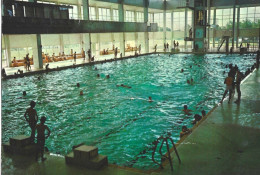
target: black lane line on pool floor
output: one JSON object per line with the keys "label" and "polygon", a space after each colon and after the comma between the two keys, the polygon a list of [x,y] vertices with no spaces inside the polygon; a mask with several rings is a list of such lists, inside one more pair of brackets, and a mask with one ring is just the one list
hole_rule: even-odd
{"label": "black lane line on pool floor", "polygon": [[[110,129],[110,131],[104,136],[98,139],[99,140],[93,143],[96,144],[101,143],[102,142],[100,141],[108,137],[112,134],[118,133],[119,132],[126,127],[132,123],[140,119],[144,118],[144,116],[142,116],[141,115],[149,111],[149,109],[154,108],[156,108],[160,105],[158,104],[154,105],[156,106],[149,106],[148,109],[141,112],[137,114],[137,115],[135,118],[131,117],[131,119],[128,119],[122,123],[125,123],[115,129],[113,128],[114,129]],[[141,117],[138,118],[137,116],[139,116],[140,115]]]}

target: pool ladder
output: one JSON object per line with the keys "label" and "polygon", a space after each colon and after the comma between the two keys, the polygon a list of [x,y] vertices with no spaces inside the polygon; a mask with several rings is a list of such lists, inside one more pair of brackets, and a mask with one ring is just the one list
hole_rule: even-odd
{"label": "pool ladder", "polygon": [[[166,137],[161,136],[161,137],[157,139],[157,140],[153,142],[156,145],[153,148],[152,158],[153,162],[157,164],[163,169],[162,160],[163,157],[164,158],[168,159],[171,167],[171,171],[173,171],[173,166],[171,157],[170,152],[168,140],[172,143],[174,150],[178,158],[180,164],[181,162],[181,161],[175,145],[173,139],[168,136]],[[161,157],[161,163],[158,163],[158,162],[154,160],[154,155],[158,144],[160,140],[163,140],[159,150],[159,152],[162,158]],[[167,154],[163,155],[161,151],[165,141],[167,148]]]}

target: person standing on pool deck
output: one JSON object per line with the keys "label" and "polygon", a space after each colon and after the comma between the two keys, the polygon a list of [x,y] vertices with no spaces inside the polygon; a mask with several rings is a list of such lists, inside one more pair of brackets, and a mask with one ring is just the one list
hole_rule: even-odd
{"label": "person standing on pool deck", "polygon": [[[38,159],[38,155],[40,152],[41,156],[41,160],[44,161],[47,159],[43,157],[44,150],[45,140],[46,139],[49,137],[51,132],[47,125],[44,124],[46,120],[46,117],[42,116],[40,120],[40,124],[37,124],[35,128],[37,132],[37,145],[36,158],[36,162]],[[49,131],[48,132],[47,136],[45,136],[45,130]]]}
{"label": "person standing on pool deck", "polygon": [[[30,104],[30,108],[27,109],[24,115],[24,116],[26,120],[29,124],[30,127],[32,131],[31,132],[31,141],[34,142],[35,136],[35,127],[37,123],[38,119],[38,116],[36,110],[34,108],[36,104],[34,101],[31,101]],[[28,118],[27,119],[27,114],[30,117]]]}
{"label": "person standing on pool deck", "polygon": [[236,83],[235,83],[238,96],[238,98],[235,102],[235,103],[239,103],[241,98],[241,95],[240,84],[243,78],[243,74],[240,72],[238,68],[236,68]]}
{"label": "person standing on pool deck", "polygon": [[76,62],[76,52],[74,52],[74,62]]}
{"label": "person standing on pool deck", "polygon": [[223,96],[221,101],[219,102],[222,103],[228,91],[229,91],[229,99],[228,103],[230,103],[232,93],[232,89],[233,79],[230,72],[228,73],[228,77],[225,79],[224,84],[226,84],[226,89]]}

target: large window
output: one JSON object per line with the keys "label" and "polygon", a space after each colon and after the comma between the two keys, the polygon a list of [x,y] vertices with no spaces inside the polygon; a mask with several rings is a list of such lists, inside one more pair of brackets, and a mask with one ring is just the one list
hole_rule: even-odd
{"label": "large window", "polygon": [[158,24],[158,29],[159,31],[163,31],[163,13],[154,13],[154,22]]}
{"label": "large window", "polygon": [[185,12],[173,12],[173,30],[176,31],[184,31],[185,25]]}
{"label": "large window", "polygon": [[217,9],[216,12],[216,25],[217,25],[222,29],[231,29],[233,24],[233,8],[228,8],[230,9]]}
{"label": "large window", "polygon": [[171,17],[171,13],[166,13],[166,31],[171,31],[172,30],[171,23],[172,18]]}
{"label": "large window", "polygon": [[113,10],[113,21],[119,21],[119,17],[118,10],[114,9]]}
{"label": "large window", "polygon": [[154,23],[154,16],[153,15],[155,14],[151,13],[148,13],[148,22],[153,23]]}
{"label": "large window", "polygon": [[95,7],[89,7],[89,16],[90,20],[98,20],[96,18],[96,14]]}
{"label": "large window", "polygon": [[76,5],[72,5],[73,8],[69,8],[69,19],[78,19],[78,7]]}
{"label": "large window", "polygon": [[135,22],[134,16],[134,12],[132,11],[126,11],[125,14],[125,21],[128,22]]}
{"label": "large window", "polygon": [[240,22],[239,26],[241,29],[246,28],[256,28],[260,27],[260,6],[256,6],[258,7],[250,7],[240,8]]}
{"label": "large window", "polygon": [[110,9],[104,8],[99,8],[99,20],[102,21],[111,21]]}
{"label": "large window", "polygon": [[137,20],[136,22],[144,22],[144,13],[142,12],[136,12]]}

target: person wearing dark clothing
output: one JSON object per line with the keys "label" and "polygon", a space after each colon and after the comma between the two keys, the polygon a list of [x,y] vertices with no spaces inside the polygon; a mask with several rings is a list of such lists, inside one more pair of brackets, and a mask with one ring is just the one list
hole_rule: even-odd
{"label": "person wearing dark clothing", "polygon": [[197,124],[195,123],[199,122],[202,118],[203,117],[197,114],[194,115],[194,121],[193,119],[192,124]]}
{"label": "person wearing dark clothing", "polygon": [[6,73],[5,69],[3,67],[2,70],[2,78],[5,78],[7,76]]}
{"label": "person wearing dark clothing", "polygon": [[76,52],[74,52],[74,57],[73,55],[74,58],[74,62],[76,62]]}
{"label": "person wearing dark clothing", "polygon": [[[30,104],[30,108],[27,109],[24,115],[25,119],[28,123],[32,131],[31,132],[31,141],[34,142],[35,136],[35,127],[37,123],[38,119],[38,116],[36,110],[34,108],[36,104],[34,101],[31,101]],[[28,116],[30,118],[27,118],[27,114]]]}
{"label": "person wearing dark clothing", "polygon": [[236,83],[235,83],[238,96],[238,98],[235,102],[235,103],[239,103],[241,98],[241,94],[240,85],[243,78],[243,74],[238,70],[240,69],[236,69]]}
{"label": "person wearing dark clothing", "polygon": [[90,49],[87,51],[89,62],[91,61],[91,53]]}
{"label": "person wearing dark clothing", "polygon": [[257,51],[256,62],[256,68],[259,69],[259,65],[260,55],[260,50]]}
{"label": "person wearing dark clothing", "polygon": [[[41,156],[41,160],[44,161],[46,160],[46,157],[45,159],[43,155],[44,153],[45,138],[46,139],[49,137],[51,132],[47,125],[44,124],[46,120],[46,117],[42,116],[40,120],[40,124],[37,124],[35,128],[37,132],[37,145],[36,158],[36,162],[38,159],[38,155],[40,152]],[[48,132],[47,136],[45,136],[45,130],[49,131]]]}

